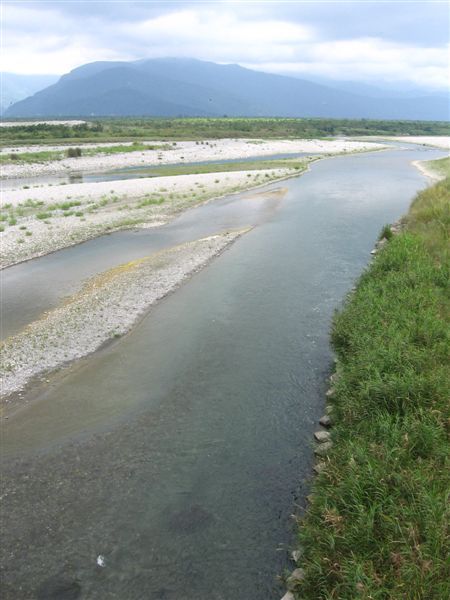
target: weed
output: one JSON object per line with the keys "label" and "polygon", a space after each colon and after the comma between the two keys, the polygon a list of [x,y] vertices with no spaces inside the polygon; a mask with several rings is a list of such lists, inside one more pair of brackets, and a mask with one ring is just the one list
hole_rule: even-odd
{"label": "weed", "polygon": [[383,239],[390,240],[393,236],[393,234],[390,225],[384,225],[379,235],[379,238],[377,239],[381,240]]}
{"label": "weed", "polygon": [[165,199],[161,198],[151,198],[151,197],[141,201],[138,205],[138,208],[142,208],[151,205],[159,205],[163,203]]}

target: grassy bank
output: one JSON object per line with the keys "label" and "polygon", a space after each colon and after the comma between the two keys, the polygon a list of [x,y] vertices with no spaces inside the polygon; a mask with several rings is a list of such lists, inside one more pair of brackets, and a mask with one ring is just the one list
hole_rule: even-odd
{"label": "grassy bank", "polygon": [[178,164],[149,167],[149,173],[155,176],[169,176],[193,174],[217,173],[218,175],[230,172],[262,170],[283,168],[290,169],[300,172],[304,171],[309,163],[317,159],[317,157],[309,158],[305,158],[299,159],[285,159],[263,160],[247,161],[237,162],[198,164],[190,164],[182,165]]}
{"label": "grassy bank", "polygon": [[94,122],[71,126],[56,124],[25,125],[2,129],[2,146],[37,143],[65,143],[146,140],[201,140],[227,138],[253,138],[276,139],[311,138],[347,135],[349,136],[384,135],[448,135],[448,124],[443,122],[356,119],[294,118],[131,118],[103,118]]}
{"label": "grassy bank", "polygon": [[431,161],[425,161],[422,164],[426,165],[429,170],[435,173],[440,176],[445,177],[450,177],[450,157],[440,159]]}
{"label": "grassy bank", "polygon": [[389,240],[359,281],[356,291],[349,297],[342,312],[335,316],[332,331],[332,342],[338,358],[336,380],[330,401],[333,423],[332,436],[333,444],[314,483],[310,506],[300,524],[299,543],[303,553],[298,565],[304,569],[304,578],[295,592],[298,599],[441,599],[450,597],[450,582],[447,559],[448,545],[449,442],[448,438],[450,383],[448,371],[449,345],[449,272],[450,182],[448,178],[417,195],[406,218],[403,231]]}
{"label": "grassy bank", "polygon": [[0,164],[31,163],[40,163],[63,159],[68,157],[109,155],[113,154],[135,152],[142,152],[148,150],[157,150],[162,151],[172,149],[174,145],[164,144],[152,145],[135,142],[131,145],[102,146],[91,148],[74,149],[80,153],[72,155],[69,150],[63,151],[18,152],[14,152],[0,155]]}

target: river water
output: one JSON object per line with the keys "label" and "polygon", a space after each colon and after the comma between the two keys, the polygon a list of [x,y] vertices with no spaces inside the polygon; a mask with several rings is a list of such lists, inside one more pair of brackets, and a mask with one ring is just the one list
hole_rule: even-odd
{"label": "river water", "polygon": [[[404,214],[415,192],[427,184],[409,161],[435,157],[443,153],[423,148],[342,157],[313,164],[310,173],[282,183],[289,190],[281,201],[261,207],[257,227],[152,310],[129,335],[57,375],[28,395],[29,404],[10,418],[3,430],[2,451],[3,499],[2,520],[2,599],[64,598],[139,600],[235,600],[249,596],[254,600],[273,600],[282,595],[274,577],[287,565],[287,550],[292,537],[291,513],[301,511],[311,478],[313,434],[324,408],[325,382],[332,356],[328,345],[330,318],[367,263],[380,227]],[[132,235],[112,234],[107,243],[124,253]],[[210,205],[190,211],[197,223],[211,216]],[[230,201],[239,216],[243,199],[237,196]],[[96,563],[99,554],[104,558],[104,568]]]}

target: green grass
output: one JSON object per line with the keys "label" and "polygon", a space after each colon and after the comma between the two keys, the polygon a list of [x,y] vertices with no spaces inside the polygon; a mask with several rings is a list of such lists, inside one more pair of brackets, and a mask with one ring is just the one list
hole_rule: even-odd
{"label": "green grass", "polygon": [[449,347],[449,229],[450,183],[448,179],[418,194],[410,209],[404,231],[390,240],[361,278],[354,294],[350,295],[343,310],[335,316],[332,331],[332,342],[338,358],[338,377],[331,403],[335,425],[332,430],[333,445],[324,468],[314,481],[312,501],[299,527],[299,543],[304,553],[301,562],[306,574],[296,593],[300,599],[408,599],[439,600],[450,597],[450,581],[448,567],[448,497],[450,488],[448,439],[450,383],[448,371]]}
{"label": "green grass", "polygon": [[169,141],[174,140],[196,140],[203,144],[205,140],[225,138],[242,138],[277,139],[326,137],[346,135],[350,136],[371,135],[448,135],[448,123],[444,122],[352,119],[284,118],[177,118],[170,119],[157,118],[105,118],[72,127],[58,124],[50,125],[25,125],[3,129],[1,145],[5,146],[35,143],[56,143],[115,142],[153,140]]}
{"label": "green grass", "polygon": [[0,164],[23,163],[38,163],[50,161],[59,160],[63,158],[64,154],[58,151],[41,151],[39,152],[23,152],[18,153],[4,154],[0,155]]}
{"label": "green grass", "polygon": [[[70,147],[62,151],[17,152],[0,155],[0,164],[31,163],[41,163],[51,161],[61,160],[69,157],[107,155],[149,150],[157,150],[161,151],[173,149],[173,146],[168,144],[143,144],[135,141],[132,145],[101,146],[94,148],[74,148]],[[26,190],[30,186],[24,186]],[[40,142],[40,140],[36,140],[35,143]]]}
{"label": "green grass", "polygon": [[287,168],[294,169],[300,172],[304,170],[310,160],[304,159],[282,159],[227,163],[213,163],[197,165],[165,165],[149,169],[152,175],[159,176],[167,176],[193,174],[221,173],[252,170],[257,170]]}
{"label": "green grass", "polygon": [[151,197],[144,199],[138,204],[138,208],[141,208],[152,205],[160,205],[164,202],[164,198],[158,198]]}
{"label": "green grass", "polygon": [[439,159],[431,161],[425,161],[425,165],[431,170],[435,172],[439,175],[446,177],[450,177],[450,156],[445,158]]}
{"label": "green grass", "polygon": [[68,200],[60,203],[48,204],[47,209],[51,211],[56,210],[61,210],[65,211],[68,210],[73,207],[77,206],[81,206],[82,202],[80,201],[72,200]]}

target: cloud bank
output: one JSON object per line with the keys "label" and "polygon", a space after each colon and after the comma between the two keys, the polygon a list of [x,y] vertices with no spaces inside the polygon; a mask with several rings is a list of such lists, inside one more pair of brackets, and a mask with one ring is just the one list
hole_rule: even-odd
{"label": "cloud bank", "polygon": [[190,57],[224,63],[234,62],[252,68],[297,76],[315,76],[372,83],[402,83],[439,91],[448,90],[449,55],[447,2],[373,2],[369,1],[307,2],[76,2],[60,2],[16,1],[4,2],[2,8],[2,61],[4,71],[20,73],[63,73],[84,63],[99,60],[129,60],[167,56]]}

